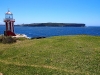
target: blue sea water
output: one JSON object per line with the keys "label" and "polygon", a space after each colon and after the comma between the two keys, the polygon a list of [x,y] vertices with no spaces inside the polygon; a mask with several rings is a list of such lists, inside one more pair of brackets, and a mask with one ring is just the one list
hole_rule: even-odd
{"label": "blue sea water", "polygon": [[[46,37],[56,36],[71,35],[87,35],[100,36],[100,27],[91,27],[93,26],[89,27],[27,27],[19,26],[15,26],[15,33],[18,34],[24,34],[28,36],[29,37],[43,37],[41,36]],[[3,33],[5,29],[5,26],[0,26],[0,34],[4,34]]]}

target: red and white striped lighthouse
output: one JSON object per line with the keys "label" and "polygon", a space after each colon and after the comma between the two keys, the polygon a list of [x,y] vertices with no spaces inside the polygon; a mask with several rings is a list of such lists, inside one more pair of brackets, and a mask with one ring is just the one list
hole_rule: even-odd
{"label": "red and white striped lighthouse", "polygon": [[13,19],[13,14],[8,10],[9,11],[5,13],[5,17],[4,21],[6,26],[6,30],[4,31],[4,35],[7,36],[16,36],[14,32],[14,25],[15,19]]}

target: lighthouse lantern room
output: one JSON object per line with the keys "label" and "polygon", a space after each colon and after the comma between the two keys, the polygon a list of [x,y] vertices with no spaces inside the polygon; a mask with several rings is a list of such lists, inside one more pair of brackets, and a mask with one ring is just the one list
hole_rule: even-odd
{"label": "lighthouse lantern room", "polygon": [[5,17],[4,21],[6,26],[6,30],[4,31],[4,35],[7,36],[16,36],[14,32],[14,25],[15,19],[13,19],[13,14],[8,10],[9,11],[5,13]]}

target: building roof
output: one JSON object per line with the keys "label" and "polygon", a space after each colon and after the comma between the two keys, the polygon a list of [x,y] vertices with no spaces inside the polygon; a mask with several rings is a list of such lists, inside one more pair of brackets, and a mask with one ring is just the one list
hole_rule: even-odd
{"label": "building roof", "polygon": [[6,14],[12,14],[8,9],[8,13],[7,11]]}

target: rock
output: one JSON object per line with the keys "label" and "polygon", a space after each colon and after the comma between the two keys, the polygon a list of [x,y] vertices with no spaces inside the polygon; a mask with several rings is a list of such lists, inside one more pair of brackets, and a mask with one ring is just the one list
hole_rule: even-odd
{"label": "rock", "polygon": [[3,75],[1,72],[0,75]]}
{"label": "rock", "polygon": [[47,37],[33,37],[30,39],[40,39],[45,38]]}

